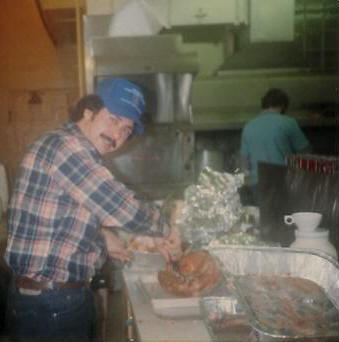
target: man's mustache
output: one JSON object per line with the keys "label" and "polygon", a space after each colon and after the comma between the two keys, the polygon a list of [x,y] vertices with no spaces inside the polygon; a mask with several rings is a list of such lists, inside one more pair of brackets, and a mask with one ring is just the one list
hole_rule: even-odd
{"label": "man's mustache", "polygon": [[116,146],[116,142],[115,139],[113,139],[102,133],[100,136],[106,139],[111,143],[113,148],[117,147]]}

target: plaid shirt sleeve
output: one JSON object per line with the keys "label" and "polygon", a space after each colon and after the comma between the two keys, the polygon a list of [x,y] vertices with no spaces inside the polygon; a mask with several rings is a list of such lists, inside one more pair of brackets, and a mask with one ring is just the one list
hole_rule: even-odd
{"label": "plaid shirt sleeve", "polygon": [[89,153],[73,140],[66,143],[58,150],[51,170],[54,181],[76,201],[87,208],[97,218],[101,225],[106,226],[118,227],[133,233],[155,236],[162,236],[168,232],[168,220],[160,214],[159,209],[152,203],[137,200],[133,192],[116,180],[109,170],[96,161]]}

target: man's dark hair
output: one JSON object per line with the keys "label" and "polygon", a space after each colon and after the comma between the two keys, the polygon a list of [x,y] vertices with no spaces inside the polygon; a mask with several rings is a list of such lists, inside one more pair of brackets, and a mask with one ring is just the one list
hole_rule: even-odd
{"label": "man's dark hair", "polygon": [[98,95],[90,94],[91,95],[86,95],[79,100],[75,106],[70,112],[70,120],[74,122],[76,122],[80,121],[83,117],[83,116],[85,109],[88,109],[94,112],[94,114],[98,113],[104,106],[104,104],[100,97]]}
{"label": "man's dark hair", "polygon": [[289,100],[288,96],[283,90],[275,88],[270,88],[261,100],[261,105],[263,109],[266,109],[272,107],[281,107],[282,109],[281,113],[284,113],[287,109],[289,104]]}

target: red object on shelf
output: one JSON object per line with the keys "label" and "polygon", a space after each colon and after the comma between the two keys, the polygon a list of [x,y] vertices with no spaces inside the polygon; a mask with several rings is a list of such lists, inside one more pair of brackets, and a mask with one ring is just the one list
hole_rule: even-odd
{"label": "red object on shelf", "polygon": [[295,155],[290,155],[286,157],[287,167],[293,169],[299,169],[313,173],[329,174],[332,175],[337,173],[339,162],[339,158],[332,156],[315,155],[309,154],[297,154]]}

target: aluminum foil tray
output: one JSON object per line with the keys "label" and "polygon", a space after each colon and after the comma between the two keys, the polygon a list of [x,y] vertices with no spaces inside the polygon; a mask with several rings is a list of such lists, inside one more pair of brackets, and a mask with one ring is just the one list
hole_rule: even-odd
{"label": "aluminum foil tray", "polygon": [[214,296],[212,297],[205,297],[200,299],[200,309],[203,320],[213,342],[238,341],[247,341],[250,335],[253,330],[251,326],[249,325],[248,320],[243,309],[236,298],[231,296],[225,297]]}
{"label": "aluminum foil tray", "polygon": [[[220,261],[226,279],[230,279],[236,288],[237,297],[245,310],[250,325],[256,330],[260,341],[297,340],[303,339],[308,340],[315,339],[324,340],[338,340],[339,334],[339,264],[332,258],[322,254],[286,248],[254,247],[241,247],[237,246],[210,250],[210,253]],[[245,277],[249,275],[259,276],[264,277],[268,276],[301,278],[311,281],[319,287],[324,295],[325,301],[321,296],[321,303],[329,325],[328,329],[319,331],[315,330],[297,334],[292,331],[288,331],[269,329],[270,325],[265,325],[265,318],[269,321],[272,317],[263,317],[257,308],[253,306],[248,294],[255,290],[255,283]],[[296,305],[301,301],[304,305],[301,310],[313,309],[317,303],[315,298],[310,298],[305,295],[298,298],[292,303]],[[261,301],[267,301],[268,307],[277,308],[276,296],[267,296]],[[248,281],[240,281],[245,278]],[[298,305],[296,310],[300,310]]]}

